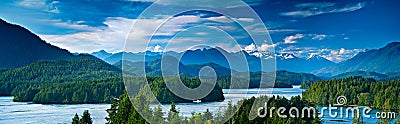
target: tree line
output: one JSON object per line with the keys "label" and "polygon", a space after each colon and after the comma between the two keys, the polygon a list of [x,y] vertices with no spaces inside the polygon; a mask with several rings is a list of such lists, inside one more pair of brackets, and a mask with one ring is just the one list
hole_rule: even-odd
{"label": "tree line", "polygon": [[[345,96],[347,99],[347,105],[357,105],[368,106],[379,109],[394,109],[398,110],[400,107],[400,80],[380,81],[375,80],[371,78],[353,77],[348,78],[327,80],[323,81],[317,81],[311,84],[302,95],[308,101],[318,104],[325,105],[332,104],[336,104],[337,97],[341,96]],[[309,85],[308,83],[303,85]]]}
{"label": "tree line", "polygon": [[[303,99],[299,96],[292,97],[291,99],[287,99],[283,97],[272,97],[262,96],[257,98],[253,97],[249,99],[244,99],[238,102],[241,106],[233,105],[229,102],[228,106],[215,113],[211,113],[208,109],[201,113],[194,113],[193,111],[191,118],[180,116],[180,112],[173,102],[168,113],[163,113],[160,105],[154,108],[150,108],[148,103],[134,103],[136,102],[141,102],[133,100],[133,105],[126,92],[117,99],[113,99],[111,106],[107,111],[109,116],[106,119],[108,124],[131,124],[142,123],[140,124],[148,123],[167,124],[165,123],[180,124],[201,124],[224,123],[224,122],[228,124],[232,123],[281,123],[298,124],[321,123],[320,119],[316,115],[314,119],[313,115],[318,113],[310,113],[311,117],[295,117],[293,118],[289,117],[289,111],[287,111],[283,114],[288,116],[288,118],[280,118],[277,114],[273,114],[270,118],[268,113],[264,118],[257,116],[254,120],[249,120],[249,114],[253,105],[257,101],[257,106],[264,105],[263,102],[267,100],[268,104],[268,108],[275,107],[284,107],[288,110],[291,107],[310,107],[315,105],[310,103]],[[140,114],[152,117],[146,120]],[[137,96],[138,99],[143,96]],[[274,110],[274,113],[277,113],[277,110]]]}

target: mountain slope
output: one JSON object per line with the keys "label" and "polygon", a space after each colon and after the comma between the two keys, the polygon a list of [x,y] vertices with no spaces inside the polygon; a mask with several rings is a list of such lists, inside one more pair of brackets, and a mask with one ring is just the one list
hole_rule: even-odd
{"label": "mountain slope", "polygon": [[371,50],[365,52],[361,52],[354,57],[348,60],[333,66],[327,67],[320,70],[314,72],[315,74],[328,76],[331,75],[335,75],[347,72],[358,71],[364,71],[382,73],[396,72],[400,72],[400,55],[399,57],[400,51],[400,42],[393,42],[384,47],[379,49]]}
{"label": "mountain slope", "polygon": [[96,57],[103,60],[104,59],[109,57],[113,55],[114,54],[109,53],[104,50],[99,50],[101,51],[91,53],[91,55],[92,55]]}
{"label": "mountain slope", "polygon": [[7,82],[11,83],[18,82],[41,83],[59,83],[77,81],[97,80],[102,79],[113,77],[121,75],[120,69],[106,63],[99,59],[89,55],[78,55],[75,59],[71,60],[52,60],[40,61],[18,68],[8,70],[4,72],[0,75],[0,82]]}
{"label": "mountain slope", "polygon": [[68,59],[74,56],[67,51],[51,45],[42,40],[36,35],[32,33],[28,30],[20,26],[11,24],[4,21],[0,19],[0,68],[14,68],[19,67],[41,60],[67,59]]}
{"label": "mountain slope", "polygon": [[[65,83],[69,83],[72,85],[74,85],[70,83],[75,83],[81,85],[88,85],[82,88],[89,90],[94,90],[89,87],[94,86],[94,84],[90,83],[81,83],[84,82],[90,82],[95,80],[104,80],[112,78],[117,78],[121,76],[121,72],[118,68],[108,64],[101,60],[97,58],[90,55],[79,55],[70,60],[43,60],[35,62],[19,68],[12,69],[8,69],[1,73],[0,78],[0,96],[8,96],[13,95],[15,101],[23,101],[27,102],[32,101],[36,94],[37,93],[48,87],[56,86],[60,86]],[[49,94],[64,94],[78,90],[79,89],[71,89],[71,87],[64,87],[67,89],[59,90],[56,92],[47,93]],[[95,84],[97,88],[107,85],[114,87],[114,86],[119,85],[123,81],[107,83],[99,81],[99,84]],[[53,103],[82,103],[84,102],[68,101],[53,101],[56,99],[52,99]],[[85,94],[78,94],[74,97],[79,97],[84,98]],[[97,100],[94,102],[104,102],[109,100]],[[115,92],[114,96],[119,94],[122,92]],[[71,99],[71,97],[65,98],[65,97],[61,99]],[[122,91],[123,87],[117,90]],[[46,100],[41,102],[46,103]]]}

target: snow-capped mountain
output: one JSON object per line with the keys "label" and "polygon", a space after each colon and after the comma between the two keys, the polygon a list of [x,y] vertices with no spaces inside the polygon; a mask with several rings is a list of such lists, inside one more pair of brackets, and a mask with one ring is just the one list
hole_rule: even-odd
{"label": "snow-capped mountain", "polygon": [[276,54],[278,60],[279,59],[284,60],[291,59],[295,59],[299,58],[294,55],[295,54],[289,53],[282,53],[280,54]]}
{"label": "snow-capped mountain", "polygon": [[277,66],[277,70],[285,70],[295,72],[309,72],[307,73],[326,67],[333,65],[335,65],[335,63],[315,54],[312,54],[306,58],[302,58],[298,57],[292,53],[276,53],[261,51],[246,51],[248,54],[262,59],[271,59],[275,58],[276,60]]}

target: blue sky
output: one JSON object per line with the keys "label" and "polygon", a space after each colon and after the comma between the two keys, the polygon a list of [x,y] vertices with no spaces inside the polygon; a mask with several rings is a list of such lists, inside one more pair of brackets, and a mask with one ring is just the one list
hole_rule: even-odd
{"label": "blue sky", "polygon": [[[0,10],[0,18],[12,23],[22,25],[52,44],[66,49],[72,52],[84,52],[88,53],[104,49],[109,52],[118,52],[124,50],[125,40],[127,36],[140,40],[153,33],[149,26],[164,24],[153,36],[150,45],[145,48],[133,48],[129,51],[137,52],[145,50],[159,51],[164,50],[182,51],[196,44],[204,44],[222,47],[230,51],[243,49],[260,50],[270,50],[273,46],[277,52],[293,53],[301,57],[306,57],[315,54],[336,62],[345,60],[366,49],[380,48],[391,42],[400,41],[400,14],[399,2],[395,0],[362,0],[340,1],[302,0],[244,0],[248,5],[257,13],[263,24],[257,22],[258,19],[243,10],[248,6],[243,6],[239,2],[223,1],[205,2],[194,4],[178,0],[162,0],[155,3],[151,0],[59,0],[55,1],[29,0],[2,0]],[[252,41],[242,28],[250,29],[250,33],[263,33],[262,26],[267,28],[273,43],[255,46],[251,45]],[[151,5],[156,6],[152,14],[141,17],[142,24],[134,27],[140,30],[137,36],[130,36],[131,26],[137,21],[140,14]],[[175,15],[168,15],[168,13],[177,10],[186,10],[195,7],[223,11],[236,15],[236,17],[231,17],[214,11],[190,11]],[[166,17],[174,16],[167,22],[163,23]],[[167,44],[171,38],[175,43]],[[237,22],[244,24],[240,26]]]}

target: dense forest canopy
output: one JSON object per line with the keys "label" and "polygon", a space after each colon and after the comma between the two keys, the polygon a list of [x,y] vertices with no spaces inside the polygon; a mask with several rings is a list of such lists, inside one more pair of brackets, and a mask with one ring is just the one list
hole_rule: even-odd
{"label": "dense forest canopy", "polygon": [[369,78],[355,77],[348,77],[350,78],[328,80],[324,81],[318,81],[309,86],[303,94],[303,98],[308,101],[313,103],[325,105],[330,104],[335,104],[337,97],[341,96],[345,96],[347,99],[347,104],[352,105],[358,105],[369,106],[374,108],[383,109],[400,109],[400,100],[399,96],[400,90],[400,80],[381,81],[377,81],[373,79]]}

